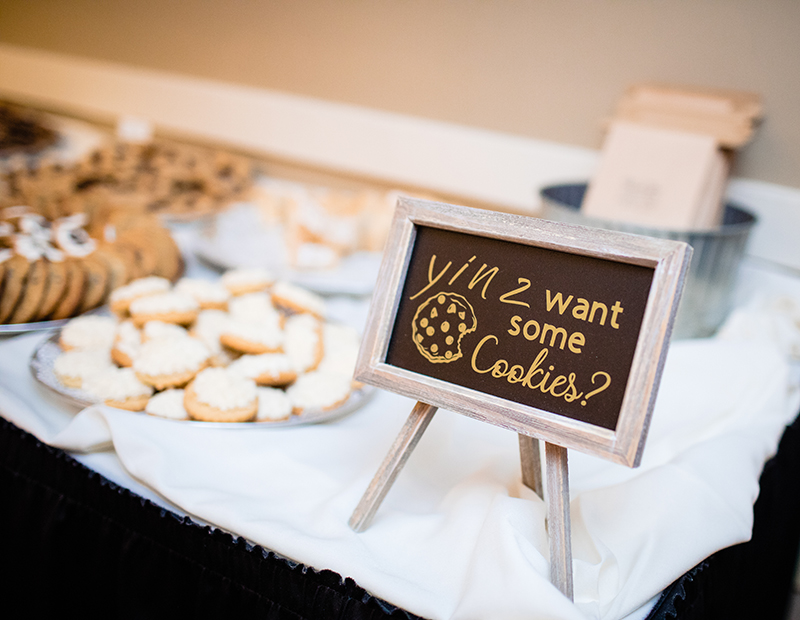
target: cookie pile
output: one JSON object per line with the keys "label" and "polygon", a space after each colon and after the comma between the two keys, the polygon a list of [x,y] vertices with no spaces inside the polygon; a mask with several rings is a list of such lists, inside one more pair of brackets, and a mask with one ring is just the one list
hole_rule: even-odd
{"label": "cookie pile", "polygon": [[276,281],[264,270],[242,269],[227,272],[217,281],[183,278],[173,284],[167,279],[154,276],[135,280],[113,291],[108,300],[112,316],[88,315],[71,319],[60,332],[59,341],[62,350],[52,368],[62,386],[81,389],[92,400],[125,409],[173,419],[217,422],[280,421],[305,412],[333,410],[347,401],[356,386],[352,379],[360,339],[354,329],[326,321],[324,299],[287,281]]}
{"label": "cookie pile", "polygon": [[93,151],[82,160],[70,165],[44,158],[32,165],[22,157],[8,165],[8,170],[0,180],[0,204],[32,204],[42,211],[67,201],[74,203],[103,202],[119,206],[132,206],[150,213],[166,214],[181,219],[189,219],[213,212],[246,195],[252,184],[253,164],[251,159],[217,149],[199,147],[163,140],[147,143],[113,142]]}
{"label": "cookie pile", "polygon": [[0,156],[5,156],[22,153],[30,154],[39,152],[55,144],[58,138],[57,132],[49,126],[42,116],[32,110],[6,103],[0,103]]}
{"label": "cookie pile", "polygon": [[0,324],[17,324],[69,318],[104,304],[112,290],[134,279],[149,275],[157,275],[169,279],[177,279],[183,271],[183,262],[178,248],[168,231],[153,216],[133,217],[120,217],[111,210],[75,211],[55,210],[46,216],[29,206],[13,206],[0,209]]}
{"label": "cookie pile", "polygon": [[[356,252],[381,252],[385,245],[397,201],[401,194],[400,190],[346,189],[308,184],[274,178],[266,178],[258,181],[253,187],[250,200],[257,208],[265,227],[270,230],[279,230],[286,250],[286,263],[295,270],[335,268],[342,259]],[[419,198],[429,197],[417,194]]]}

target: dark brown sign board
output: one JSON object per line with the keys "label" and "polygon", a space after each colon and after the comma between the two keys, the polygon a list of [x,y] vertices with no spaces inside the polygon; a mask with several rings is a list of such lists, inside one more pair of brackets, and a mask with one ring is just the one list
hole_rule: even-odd
{"label": "dark brown sign board", "polygon": [[351,517],[350,526],[358,532],[365,529],[439,407],[518,432],[524,483],[541,480],[537,438],[544,441],[547,476],[551,581],[571,600],[572,584],[567,448],[572,448],[632,467],[639,464],[692,249],[685,243],[540,220],[534,218],[401,197],[397,205],[356,366],[355,379],[416,399],[417,403]]}
{"label": "dark brown sign board", "polygon": [[440,408],[454,411],[566,448],[575,449],[633,467],[639,463],[691,251],[686,243],[552,222],[528,217],[401,197],[396,210],[357,363],[355,378]]}

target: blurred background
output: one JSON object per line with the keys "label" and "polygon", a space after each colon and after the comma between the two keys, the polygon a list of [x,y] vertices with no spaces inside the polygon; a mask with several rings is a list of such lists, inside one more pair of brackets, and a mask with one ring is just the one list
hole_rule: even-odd
{"label": "blurred background", "polygon": [[800,4],[791,0],[675,0],[653,1],[629,0],[461,0],[457,1],[333,0],[239,0],[230,3],[211,0],[135,0],[123,3],[112,0],[1,0],[0,5],[0,44],[202,78],[423,118],[593,150],[601,146],[603,122],[628,84],[645,80],[753,91],[763,96],[766,120],[735,165],[733,175],[799,188],[800,150],[800,86],[795,78],[800,72]]}

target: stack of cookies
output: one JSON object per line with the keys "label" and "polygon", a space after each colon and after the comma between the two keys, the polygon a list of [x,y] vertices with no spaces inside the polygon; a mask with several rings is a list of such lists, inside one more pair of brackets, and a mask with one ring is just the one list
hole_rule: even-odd
{"label": "stack of cookies", "polygon": [[40,159],[33,165],[23,156],[9,162],[6,173],[0,179],[0,202],[8,204],[29,204],[41,211],[63,202],[103,203],[136,208],[151,213],[166,214],[178,219],[189,219],[214,212],[247,195],[252,183],[253,163],[249,158],[217,149],[197,147],[163,140],[147,143],[113,142],[93,151],[83,159],[70,165],[46,158]]}
{"label": "stack of cookies", "polygon": [[39,210],[28,206],[13,206],[0,208],[0,324],[19,324],[69,318],[104,304],[112,290],[132,280],[149,275],[157,275],[170,280],[176,280],[182,273],[183,263],[180,252],[169,232],[154,216],[123,214],[111,209],[72,210],[70,203],[48,203],[48,209]]}
{"label": "stack of cookies", "polygon": [[174,283],[156,276],[137,279],[113,291],[108,299],[112,316],[88,315],[72,319],[60,332],[61,353],[54,362],[54,373],[64,387],[79,388],[91,401],[171,419],[219,422],[280,421],[302,413],[333,410],[346,402],[356,387],[352,377],[360,340],[355,330],[326,321],[324,299],[287,281],[276,281],[264,270],[242,269],[229,271],[216,281],[183,278]]}

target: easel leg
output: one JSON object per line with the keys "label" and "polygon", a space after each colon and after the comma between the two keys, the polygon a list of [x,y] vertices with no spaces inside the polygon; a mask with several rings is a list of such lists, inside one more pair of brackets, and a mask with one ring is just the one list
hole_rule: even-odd
{"label": "easel leg", "polygon": [[543,494],[542,473],[540,454],[540,444],[538,439],[523,434],[519,434],[519,444],[522,479],[523,484],[530,488],[542,499],[544,498]]}
{"label": "easel leg", "polygon": [[418,402],[413,409],[388,453],[349,520],[350,528],[357,532],[361,532],[367,529],[380,505],[436,412],[437,407]]}
{"label": "easel leg", "polygon": [[573,601],[573,586],[571,540],[571,529],[569,507],[569,491],[567,449],[557,445],[546,443],[545,447],[548,507],[548,525],[550,540],[550,571],[551,581],[564,595]]}

